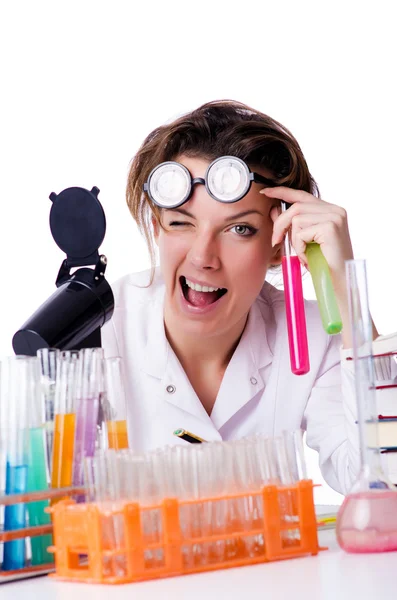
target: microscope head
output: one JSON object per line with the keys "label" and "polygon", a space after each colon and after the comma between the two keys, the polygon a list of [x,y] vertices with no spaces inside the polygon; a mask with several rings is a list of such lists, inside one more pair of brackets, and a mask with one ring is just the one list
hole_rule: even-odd
{"label": "microscope head", "polygon": [[[104,211],[98,199],[99,188],[94,187],[91,191],[78,187],[64,189],[60,194],[51,193],[50,229],[56,243],[66,254],[66,258],[62,263],[56,281],[57,290],[44,302],[13,336],[12,344],[15,353],[34,356],[39,348],[57,348],[63,350],[87,348],[101,346],[100,328],[111,318],[114,308],[114,297],[110,286],[104,277],[107,261],[105,255],[99,255],[98,250],[105,236],[106,222]],[[71,275],[71,269],[78,267]]]}

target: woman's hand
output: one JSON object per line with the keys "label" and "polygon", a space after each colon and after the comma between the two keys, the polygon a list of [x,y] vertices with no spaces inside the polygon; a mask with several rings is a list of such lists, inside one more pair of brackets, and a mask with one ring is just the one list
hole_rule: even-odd
{"label": "woman's hand", "polygon": [[[281,244],[287,231],[291,229],[291,242],[301,262],[307,267],[307,260],[305,254],[306,244],[312,242],[318,243],[329,266],[336,297],[343,322],[342,341],[345,348],[352,348],[352,335],[349,321],[348,298],[345,270],[345,261],[353,258],[353,252],[348,227],[346,211],[342,208],[319,199],[307,192],[280,186],[259,191],[270,198],[282,200],[292,205],[284,213],[279,214],[277,206],[272,209],[271,216],[274,223],[272,245]],[[373,324],[374,340],[378,334]]]}
{"label": "woman's hand", "polygon": [[287,231],[291,230],[291,243],[301,262],[307,267],[307,261],[305,253],[306,243],[315,242],[319,244],[330,269],[334,287],[345,289],[345,261],[353,258],[353,252],[348,228],[347,215],[343,208],[319,199],[307,192],[280,186],[280,187],[262,189],[260,193],[272,198],[280,199],[292,205],[282,214],[278,213],[277,206],[273,209],[271,216],[274,223],[272,245],[281,244]]}

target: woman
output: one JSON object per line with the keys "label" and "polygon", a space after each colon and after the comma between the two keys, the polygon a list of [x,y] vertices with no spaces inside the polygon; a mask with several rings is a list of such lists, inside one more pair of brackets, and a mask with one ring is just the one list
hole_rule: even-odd
{"label": "woman", "polygon": [[[231,101],[215,101],[154,130],[146,139],[133,160],[128,179],[127,204],[145,237],[154,263],[154,240],[159,249],[160,269],[125,276],[113,286],[116,302],[113,319],[103,328],[103,342],[107,355],[120,355],[124,358],[131,447],[143,451],[167,444],[184,443],[173,436],[174,429],[183,428],[206,440],[232,439],[258,432],[275,435],[284,429],[306,428],[308,445],[319,452],[323,477],[335,489],[346,493],[357,473],[359,462],[353,375],[347,358],[351,345],[344,263],[353,256],[345,209],[321,200],[298,143],[287,129],[267,116],[240,103]],[[330,337],[323,331],[316,302],[305,303],[311,370],[301,378],[291,374],[283,292],[264,281],[268,269],[280,264],[284,233],[290,229],[292,244],[304,266],[306,242],[318,242],[329,265],[344,326],[342,334]],[[223,157],[239,158],[234,165],[252,178],[251,185],[227,198]],[[293,205],[280,215],[280,199]]]}

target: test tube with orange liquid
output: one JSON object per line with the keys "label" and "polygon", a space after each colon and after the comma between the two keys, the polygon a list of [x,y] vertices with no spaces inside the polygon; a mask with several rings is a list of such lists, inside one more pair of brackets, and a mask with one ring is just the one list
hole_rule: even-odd
{"label": "test tube with orange liquid", "polygon": [[54,432],[52,459],[51,482],[52,488],[60,488],[72,486],[75,431],[76,415],[76,399],[78,395],[79,380],[81,381],[81,373],[79,355],[78,351],[65,351],[60,356],[56,382],[55,399]]}
{"label": "test tube with orange liquid", "polygon": [[106,395],[103,404],[103,408],[108,448],[119,450],[129,448],[128,435],[126,404],[123,379],[122,364],[122,359],[118,357],[104,359],[104,372]]}

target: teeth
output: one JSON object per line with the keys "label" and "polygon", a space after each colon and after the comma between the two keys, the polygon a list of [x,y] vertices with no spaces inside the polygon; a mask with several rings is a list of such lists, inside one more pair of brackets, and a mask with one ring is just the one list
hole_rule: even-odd
{"label": "teeth", "polygon": [[185,279],[187,286],[196,291],[201,292],[213,292],[218,290],[222,288],[214,287],[202,286],[189,281],[186,277]]}

